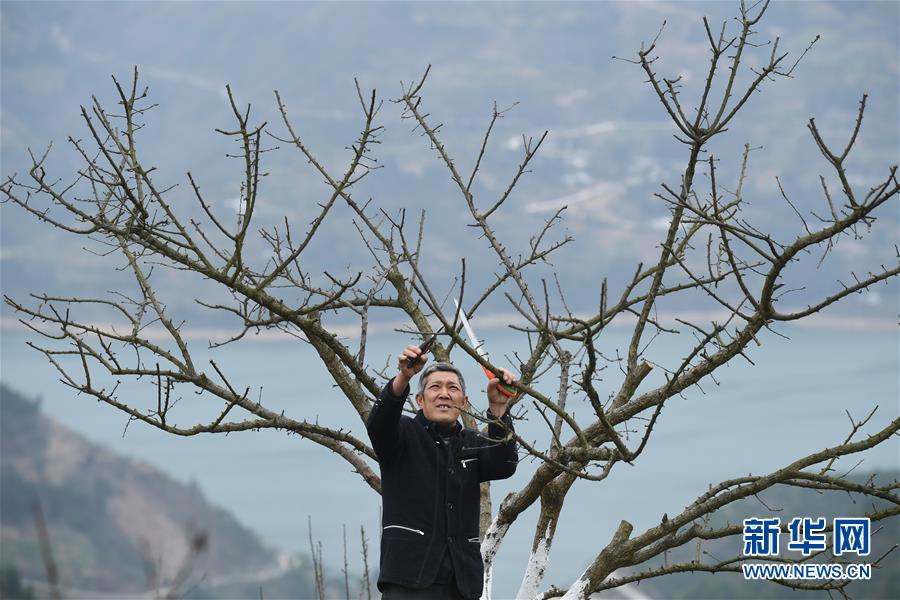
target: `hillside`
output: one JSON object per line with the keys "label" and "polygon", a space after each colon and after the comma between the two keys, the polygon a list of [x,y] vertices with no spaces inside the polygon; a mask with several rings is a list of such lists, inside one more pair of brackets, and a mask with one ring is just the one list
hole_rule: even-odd
{"label": "hillside", "polygon": [[[279,90],[299,135],[325,166],[342,173],[361,123],[354,76],[366,94],[374,87],[385,103],[375,122],[384,128],[374,155],[381,167],[354,186],[355,198],[372,198],[371,215],[406,213],[409,224],[427,210],[420,267],[425,277],[444,286],[466,257],[469,290],[492,284],[494,261],[485,262],[486,243],[470,235],[461,196],[430,146],[400,117],[400,81],[417,80],[432,63],[423,101],[460,169],[467,174],[475,163],[494,99],[501,109],[520,102],[499,121],[472,190],[479,206],[489,206],[501,196],[521,159],[521,137],[550,132],[528,173],[492,224],[512,256],[529,251],[528,241],[561,205],[570,207],[547,240],[575,237],[532,277],[557,275],[573,311],[593,309],[602,277],[608,277],[612,289],[629,281],[638,262],[653,260],[669,208],[655,196],[663,182],[676,187],[686,159],[675,130],[640,69],[611,56],[630,58],[667,23],[659,44],[661,76],[679,76],[685,103],[698,101],[708,61],[702,16],[715,28],[737,16],[737,3],[414,3],[178,3],[162,10],[154,3],[46,3],[4,2],[3,176],[29,172],[28,148],[41,149],[54,142],[47,173],[66,180],[83,167],[80,155],[64,141],[89,135],[77,109],[94,95],[111,110],[117,100],[110,74],[127,83],[136,64],[154,106],[139,134],[139,150],[160,189],[175,185],[170,198],[179,214],[208,224],[184,174],[189,170],[223,224],[233,218],[244,170],[240,163],[223,157],[233,146],[213,129],[231,129],[235,119],[223,92],[228,82],[240,105],[252,104],[251,122],[267,122],[272,135],[287,136],[271,90]],[[750,160],[744,217],[783,244],[803,231],[800,221],[779,193],[774,176],[780,176],[798,212],[827,210],[819,175],[832,179],[805,126],[813,116],[835,144],[849,136],[861,94],[869,93],[866,117],[850,167],[851,180],[861,192],[884,176],[898,151],[897,2],[774,2],[761,26],[760,41],[779,34],[792,63],[818,34],[823,35],[789,81],[767,82],[713,147],[721,180],[734,188],[744,143],[756,148]],[[82,252],[83,238],[62,233],[9,204],[3,206],[4,292],[19,301],[38,291],[67,296],[132,288],[131,274],[116,271],[117,262]],[[265,176],[245,259],[261,269],[271,252],[256,230],[281,226],[285,217],[300,235],[332,192],[293,147],[263,154]],[[856,239],[842,241],[820,269],[814,258],[797,269],[790,300],[798,306],[839,286],[836,281],[892,261],[897,219],[887,206],[881,219]],[[352,276],[373,269],[373,259],[350,223],[356,214],[338,202],[304,252],[306,271],[316,285],[329,285],[324,272]],[[214,304],[231,299],[201,279],[157,274],[156,286],[176,321],[184,318],[191,327],[237,327],[229,312],[204,310],[193,298]],[[893,320],[897,281],[871,293],[852,295],[828,313]],[[694,299],[671,297],[667,310],[699,310]],[[483,314],[513,311],[499,294],[484,307]],[[750,61],[766,60],[769,50],[759,47]],[[80,195],[90,197],[89,182],[83,180]],[[840,85],[835,85],[834,65],[841,65]],[[705,181],[697,193],[709,195]]]}
{"label": "hillside", "polygon": [[[25,581],[39,582],[47,579],[35,519],[35,500],[39,501],[46,520],[52,552],[59,571],[59,581],[69,597],[85,596],[85,589],[108,594],[134,594],[171,585],[184,565],[190,565],[190,574],[180,589],[195,597],[236,597],[249,594],[257,596],[262,586],[270,597],[307,597],[313,593],[307,574],[311,570],[298,559],[289,559],[264,546],[260,539],[227,512],[211,504],[196,486],[181,484],[151,466],[117,455],[90,442],[41,413],[39,404],[0,384],[0,562],[5,568],[14,567]],[[192,553],[192,539],[202,550]]]}

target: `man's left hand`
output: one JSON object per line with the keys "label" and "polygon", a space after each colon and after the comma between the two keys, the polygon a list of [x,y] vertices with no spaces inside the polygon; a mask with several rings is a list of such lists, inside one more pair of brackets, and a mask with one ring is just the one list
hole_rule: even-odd
{"label": "man's left hand", "polygon": [[500,418],[506,413],[510,398],[501,392],[498,388],[501,379],[508,385],[512,385],[516,383],[516,378],[514,374],[500,367],[499,372],[499,376],[490,380],[487,387],[487,394],[489,405],[489,410],[495,417]]}

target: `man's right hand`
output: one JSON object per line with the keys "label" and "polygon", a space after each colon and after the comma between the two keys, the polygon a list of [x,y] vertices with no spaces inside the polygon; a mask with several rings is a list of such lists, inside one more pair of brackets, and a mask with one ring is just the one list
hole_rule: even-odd
{"label": "man's right hand", "polygon": [[399,356],[398,369],[398,373],[395,377],[392,385],[393,391],[396,396],[401,396],[412,378],[423,369],[427,361],[427,352],[423,352],[418,346],[409,344]]}

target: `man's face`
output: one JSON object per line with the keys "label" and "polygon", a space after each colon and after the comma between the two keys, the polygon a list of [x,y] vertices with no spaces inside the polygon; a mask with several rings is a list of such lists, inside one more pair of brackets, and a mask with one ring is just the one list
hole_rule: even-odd
{"label": "man's face", "polygon": [[457,374],[449,371],[435,371],[428,375],[423,394],[416,394],[416,400],[424,415],[431,422],[447,425],[455,423],[461,410],[468,407],[468,399],[463,392]]}

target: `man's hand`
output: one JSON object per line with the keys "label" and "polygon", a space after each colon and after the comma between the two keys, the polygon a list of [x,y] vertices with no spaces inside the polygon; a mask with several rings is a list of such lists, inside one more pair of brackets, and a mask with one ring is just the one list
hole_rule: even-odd
{"label": "man's hand", "polygon": [[[395,396],[401,396],[412,378],[423,369],[427,361],[426,352],[424,352],[417,346],[409,344],[399,356],[398,369],[398,373],[393,380],[392,389]],[[411,359],[415,360],[410,368],[409,364]]]}
{"label": "man's hand", "polygon": [[495,377],[489,381],[487,389],[487,394],[490,412],[497,418],[501,417],[506,413],[510,398],[501,392],[498,388],[500,382],[500,378],[508,385],[513,385],[516,381],[516,377],[510,372],[500,367],[499,372],[500,377]]}

